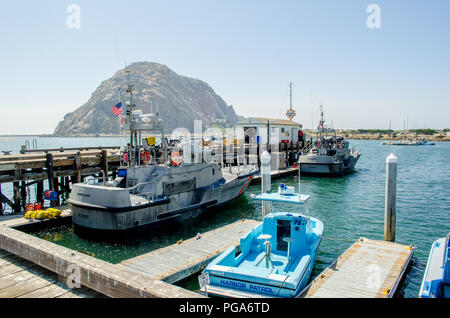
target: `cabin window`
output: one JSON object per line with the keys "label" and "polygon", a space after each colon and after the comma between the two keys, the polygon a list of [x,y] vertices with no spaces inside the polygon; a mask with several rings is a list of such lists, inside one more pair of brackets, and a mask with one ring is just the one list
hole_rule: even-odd
{"label": "cabin window", "polygon": [[179,182],[168,183],[164,183],[164,193],[166,196],[195,190],[196,186],[196,180],[194,179],[190,179],[192,180],[187,180]]}
{"label": "cabin window", "polygon": [[284,133],[285,132],[285,128],[281,128],[281,133]]}
{"label": "cabin window", "polygon": [[287,251],[288,247],[288,243],[283,240],[283,238],[292,236],[291,235],[291,221],[289,220],[277,220],[277,250],[282,251]]}

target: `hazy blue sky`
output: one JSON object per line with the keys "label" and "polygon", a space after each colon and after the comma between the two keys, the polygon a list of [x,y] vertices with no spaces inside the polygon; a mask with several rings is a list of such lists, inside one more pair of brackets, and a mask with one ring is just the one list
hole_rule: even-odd
{"label": "hazy blue sky", "polygon": [[[0,2],[0,69],[1,117],[0,134],[25,133],[51,133],[64,115],[85,103],[97,86],[125,64],[140,61],[153,61],[167,65],[177,73],[206,81],[229,104],[234,105],[236,112],[244,116],[283,117],[289,103],[289,81],[294,83],[294,107],[298,114],[295,119],[307,126],[316,125],[319,105],[324,104],[327,120],[333,120],[335,128],[388,128],[390,119],[394,129],[403,129],[403,122],[408,116],[409,128],[450,128],[450,0],[394,0],[266,1],[262,0],[116,1],[56,1],[16,1]],[[69,29],[66,24],[68,4],[79,4],[81,11],[81,29]],[[369,29],[366,24],[368,4],[378,4],[381,9],[381,29]]]}

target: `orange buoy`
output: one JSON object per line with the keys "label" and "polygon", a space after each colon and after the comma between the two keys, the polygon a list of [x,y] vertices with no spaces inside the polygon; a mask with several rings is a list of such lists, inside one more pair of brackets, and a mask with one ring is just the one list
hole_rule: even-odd
{"label": "orange buoy", "polygon": [[171,162],[174,166],[178,166],[180,165],[182,161],[182,157],[180,153],[176,151],[175,151],[171,153]]}

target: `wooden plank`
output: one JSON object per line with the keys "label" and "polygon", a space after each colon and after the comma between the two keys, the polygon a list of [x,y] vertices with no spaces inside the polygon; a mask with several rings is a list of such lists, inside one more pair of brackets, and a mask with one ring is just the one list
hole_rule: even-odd
{"label": "wooden plank", "polygon": [[253,220],[242,220],[211,231],[202,234],[200,239],[192,238],[182,242],[181,244],[174,244],[124,261],[116,266],[123,268],[127,268],[136,272],[143,273],[152,278],[172,283],[176,282],[193,274],[201,270],[215,257],[229,247],[234,245],[238,245],[241,238],[253,228],[261,222]]}
{"label": "wooden plank", "polygon": [[26,279],[8,287],[9,288],[0,289],[0,298],[15,298],[20,296],[43,288],[51,285],[55,281],[50,281],[33,275],[30,279]]}
{"label": "wooden plank", "polygon": [[61,296],[65,294],[72,294],[78,297],[102,297],[102,295],[84,287],[72,290],[62,283],[58,281],[57,275],[35,264],[20,258],[4,250],[0,250],[0,262],[7,265],[0,266],[0,297],[5,298],[12,298],[16,297],[27,298],[51,298]]}
{"label": "wooden plank", "polygon": [[[46,156],[46,153],[40,153],[36,154],[18,154],[4,155],[0,155],[0,163],[12,161],[29,160],[37,160],[41,159],[45,160]],[[77,151],[57,152],[52,152],[53,158],[63,158],[74,157],[78,151],[85,156],[100,156],[102,150],[93,150],[85,151],[75,150]],[[108,148],[109,149],[103,148],[108,151],[108,156],[119,156],[119,150],[115,150]]]}
{"label": "wooden plank", "polygon": [[[372,240],[361,238],[348,249],[326,269],[320,274],[300,293],[300,297],[311,297],[315,298],[328,297],[339,298],[337,297],[379,298],[392,297],[401,278],[411,258],[414,251],[414,247],[389,242]],[[379,284],[372,282],[378,278]]]}
{"label": "wooden plank", "polygon": [[52,284],[42,288],[23,294],[17,297],[22,298],[55,298],[71,292],[70,291],[67,287],[65,288],[57,284]]}
{"label": "wooden plank", "polygon": [[202,297],[201,295],[164,282],[155,280],[148,277],[100,260],[92,257],[46,241],[0,224],[0,248],[8,251],[16,255],[39,265],[59,275],[66,276],[72,273],[74,268],[79,269],[81,285],[88,287],[110,297],[166,297],[170,298],[175,297]]}

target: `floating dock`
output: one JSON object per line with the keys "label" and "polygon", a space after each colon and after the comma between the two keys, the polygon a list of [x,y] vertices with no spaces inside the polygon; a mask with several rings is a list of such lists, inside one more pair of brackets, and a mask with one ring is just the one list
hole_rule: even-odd
{"label": "floating dock", "polygon": [[410,246],[384,241],[371,240],[366,238],[361,238],[340,256],[326,269],[313,280],[299,295],[299,297],[312,298],[388,298],[393,297],[414,252],[414,246]]}
{"label": "floating dock", "polygon": [[174,283],[192,275],[200,271],[219,254],[232,245],[238,246],[241,238],[253,228],[261,222],[253,220],[243,220],[219,228],[200,235],[200,237],[195,237],[164,248],[159,249],[124,261],[116,266],[151,277],[152,279],[164,281],[168,283]]}
{"label": "floating dock", "polygon": [[[82,289],[76,288],[71,291],[74,295],[85,295],[90,298],[101,294],[108,297],[121,298],[127,297],[136,298],[160,297],[167,298],[197,298],[202,296],[198,294],[123,268],[70,249],[38,238],[12,228],[1,222],[0,229],[0,291],[4,297],[20,297],[33,292],[35,296],[42,293],[39,289],[46,288],[54,294],[62,291],[58,287],[63,288],[56,281],[56,277],[61,281],[67,281],[66,277],[70,277],[75,274]],[[13,272],[6,273],[6,267]],[[74,296],[67,293],[68,298]],[[46,297],[51,297],[49,293]]]}
{"label": "floating dock", "polygon": [[58,275],[39,266],[16,256],[3,250],[0,250],[0,298],[93,298],[104,297],[103,295],[88,288],[84,287],[73,289],[68,288],[66,284],[60,281]]}
{"label": "floating dock", "polygon": [[35,219],[25,219],[24,216],[25,212],[21,212],[8,215],[0,215],[0,224],[13,228],[21,227],[23,229],[24,227],[36,225],[38,224],[43,226],[51,224],[57,221],[71,217],[72,213],[70,207],[65,205],[57,208],[63,211],[62,212],[59,218],[53,219],[45,219],[41,220]]}
{"label": "floating dock", "polygon": [[[272,179],[279,178],[292,175],[298,174],[298,167],[288,167],[283,169],[277,170],[272,170],[271,173],[271,177]],[[261,180],[261,176],[262,175],[258,174],[254,176],[251,183],[259,183]]]}

